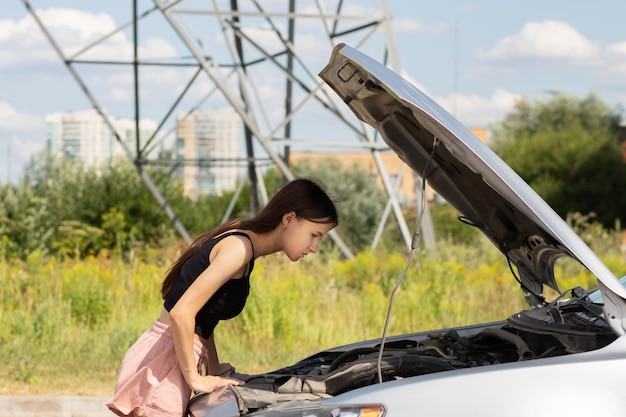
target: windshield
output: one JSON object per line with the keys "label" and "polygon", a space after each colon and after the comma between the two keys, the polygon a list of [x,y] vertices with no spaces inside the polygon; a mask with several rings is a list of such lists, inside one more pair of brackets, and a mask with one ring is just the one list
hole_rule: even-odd
{"label": "windshield", "polygon": [[[603,301],[602,296],[600,290],[596,290],[589,294],[589,297],[593,303],[598,304],[603,304]],[[619,279],[619,281],[622,285],[626,287],[626,276],[624,276]]]}

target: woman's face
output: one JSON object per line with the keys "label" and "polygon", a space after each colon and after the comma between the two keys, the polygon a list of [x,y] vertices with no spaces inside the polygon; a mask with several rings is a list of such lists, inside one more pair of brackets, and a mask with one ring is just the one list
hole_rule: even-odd
{"label": "woman's face", "polygon": [[334,227],[333,223],[320,223],[297,217],[294,212],[293,216],[284,215],[283,224],[283,250],[290,260],[296,262],[308,254],[317,252],[318,246],[322,238]]}

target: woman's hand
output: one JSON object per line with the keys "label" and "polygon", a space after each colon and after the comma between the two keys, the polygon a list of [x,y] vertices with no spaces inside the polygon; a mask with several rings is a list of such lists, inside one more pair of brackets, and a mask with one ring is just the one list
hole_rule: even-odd
{"label": "woman's hand", "polygon": [[236,378],[216,376],[212,375],[208,375],[204,376],[198,375],[198,378],[194,379],[190,385],[190,388],[194,391],[200,393],[209,393],[221,388],[229,386],[229,385],[240,386],[245,384],[245,382]]}

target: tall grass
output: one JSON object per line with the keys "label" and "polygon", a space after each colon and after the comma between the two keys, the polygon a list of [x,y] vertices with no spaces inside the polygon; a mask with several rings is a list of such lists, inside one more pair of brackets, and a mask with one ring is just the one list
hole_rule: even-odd
{"label": "tall grass", "polygon": [[119,259],[93,258],[79,261],[69,259],[61,262],[54,259],[45,259],[35,252],[26,262],[10,261],[0,262],[0,336],[1,368],[0,393],[55,391],[66,392],[71,389],[77,394],[90,393],[109,385],[114,373],[113,364],[119,361],[131,339],[152,321],[158,308],[157,288],[163,273],[162,268],[137,261],[123,262]]}
{"label": "tall grass", "polygon": [[[170,260],[165,252],[146,260],[102,257],[79,260],[71,259],[60,261],[33,254],[26,261],[0,260],[0,394],[42,394],[109,395],[113,390],[120,361],[126,350],[155,319],[161,310],[160,283]],[[258,260],[251,282],[252,290],[244,312],[235,319],[220,324],[215,333],[221,360],[232,363],[239,372],[256,373],[275,369],[323,349],[360,340],[380,337],[391,290],[405,265],[406,254],[365,252],[350,261],[333,254],[309,258],[294,265],[281,255]],[[504,259],[489,245],[460,246],[441,244],[436,253],[419,252],[405,277],[393,306],[389,335],[502,319],[526,305]],[[595,285],[592,277],[576,264],[567,263],[557,271],[567,286],[581,285],[587,287]],[[624,259],[617,251],[606,253],[607,264],[619,275],[626,271]]]}

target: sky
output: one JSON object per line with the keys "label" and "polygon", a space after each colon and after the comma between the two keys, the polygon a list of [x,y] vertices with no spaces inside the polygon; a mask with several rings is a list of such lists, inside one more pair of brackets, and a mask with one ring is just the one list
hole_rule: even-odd
{"label": "sky", "polygon": [[[626,29],[623,23],[626,5],[622,0],[571,1],[565,2],[528,0],[520,2],[494,0],[455,1],[389,0],[387,4],[392,18],[392,32],[379,31],[363,42],[363,50],[373,56],[381,42],[388,42],[397,53],[400,74],[427,94],[468,127],[487,127],[499,121],[512,110],[517,100],[548,100],[556,92],[582,98],[594,93],[616,110],[626,104]],[[45,146],[45,114],[92,108],[87,97],[26,9],[24,0],[6,0],[0,10],[0,182],[13,181],[21,177],[26,162]],[[132,11],[132,0],[114,0],[100,2],[72,0],[31,0],[30,3],[66,54],[75,53],[103,34],[108,33],[129,19]],[[131,69],[110,66],[83,66],[81,77],[99,104],[115,117],[134,118],[134,107]],[[141,116],[159,121],[189,79],[191,68],[171,68],[142,69]],[[168,23],[154,13],[141,24],[139,56],[156,60],[166,56],[189,57],[190,52]],[[311,20],[297,27],[295,47],[313,71],[319,72],[328,60],[333,44],[321,37]],[[285,84],[286,80],[261,67],[253,72],[268,120],[277,120],[283,105],[273,92]],[[199,17],[189,15],[184,21],[187,32],[218,61],[227,56],[225,46],[218,45],[219,28],[208,25]],[[132,57],[132,32],[128,28],[111,37],[98,48],[80,57],[86,59],[116,60]],[[335,118],[313,108],[308,113],[302,112],[303,125],[294,129],[304,138],[309,131],[336,141]],[[345,14],[374,16],[382,10],[379,2],[372,0],[344,0]],[[211,83],[200,80],[180,104],[192,105],[210,90]],[[271,43],[269,29],[260,24],[258,30],[249,30],[252,40]],[[286,10],[285,0],[258,0],[265,7]],[[214,95],[206,105],[216,107],[228,105],[228,97]],[[297,0],[298,10],[313,8],[314,0]],[[138,0],[140,10],[148,10],[154,4],[147,0]],[[195,3],[189,0],[190,9],[206,8],[209,2]],[[360,38],[347,34],[341,41],[358,43]],[[337,1],[321,1],[328,11],[332,11]],[[242,11],[250,1],[238,0]],[[312,107],[309,100],[303,108]],[[231,85],[233,78],[225,78]]]}

